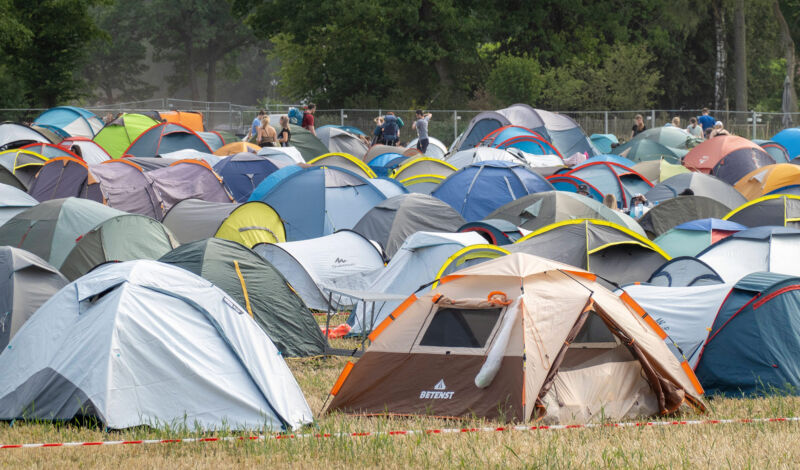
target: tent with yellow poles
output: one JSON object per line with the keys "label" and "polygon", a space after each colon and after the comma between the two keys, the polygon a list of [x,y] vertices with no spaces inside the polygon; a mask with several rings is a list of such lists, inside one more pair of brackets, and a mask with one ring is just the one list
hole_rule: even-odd
{"label": "tent with yellow poles", "polygon": [[722,220],[729,220],[749,227],[770,226],[781,226],[795,228],[800,228],[800,196],[789,194],[775,194],[763,196],[745,203],[724,216]]}
{"label": "tent with yellow poles", "polygon": [[416,193],[430,195],[446,178],[445,176],[433,175],[419,175],[397,180],[411,193]]}
{"label": "tent with yellow poles", "polygon": [[630,168],[645,177],[654,184],[660,183],[673,176],[684,173],[690,173],[690,170],[682,165],[670,163],[665,159],[661,158],[661,159],[645,161],[638,163]]}
{"label": "tent with yellow poles", "polygon": [[569,424],[628,419],[679,412],[684,404],[704,410],[703,389],[686,361],[679,362],[664,342],[665,332],[628,296],[618,297],[596,282],[593,273],[527,254],[513,254],[463,269],[442,279],[437,289],[418,297],[412,294],[370,334],[371,345],[355,365],[348,363],[331,391],[333,399],[326,410],[365,415],[422,415],[459,418],[470,417]]}
{"label": "tent with yellow poles", "polygon": [[432,175],[446,177],[458,171],[456,167],[442,160],[435,158],[423,156],[410,158],[405,161],[397,168],[393,171],[390,177],[399,180],[404,180],[415,176]]}
{"label": "tent with yellow poles", "polygon": [[768,194],[791,194],[800,195],[800,166],[788,163],[780,163],[755,169],[741,178],[733,187],[749,200],[755,199]]}
{"label": "tent with yellow poles", "polygon": [[241,153],[247,152],[257,154],[262,148],[252,143],[237,141],[225,145],[214,151],[214,155],[221,156],[229,156]]}
{"label": "tent with yellow poles", "polygon": [[325,346],[325,340],[312,314],[278,270],[251,250],[235,242],[212,238],[183,245],[164,255],[159,261],[181,267],[210,281],[230,296],[249,313],[270,338],[283,356],[306,356],[322,354]]}
{"label": "tent with yellow poles", "polygon": [[364,178],[375,178],[377,177],[374,171],[362,161],[347,153],[336,152],[334,153],[326,153],[308,161],[308,164],[314,166],[325,166],[341,168],[348,170]]}
{"label": "tent with yellow poles", "polygon": [[47,162],[47,157],[41,155],[32,151],[21,149],[13,149],[0,152],[0,183],[13,186],[21,190],[26,191],[35,177],[40,168]]}
{"label": "tent with yellow poles", "polygon": [[182,244],[213,237],[234,241],[250,248],[259,243],[280,243],[286,241],[284,225],[277,212],[264,202],[256,201],[240,204],[209,202],[196,199],[188,199],[180,202],[167,212],[163,222]]}
{"label": "tent with yellow poles", "polygon": [[648,239],[620,225],[605,221],[593,219],[578,219],[555,223],[530,233],[513,244],[503,246],[511,252],[521,252],[543,257],[591,271],[596,274],[604,281],[619,285],[647,281],[654,271],[670,259],[669,255]]}

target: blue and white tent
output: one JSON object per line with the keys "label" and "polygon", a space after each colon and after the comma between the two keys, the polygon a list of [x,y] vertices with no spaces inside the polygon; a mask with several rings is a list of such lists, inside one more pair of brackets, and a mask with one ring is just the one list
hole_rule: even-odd
{"label": "blue and white tent", "polygon": [[92,112],[82,108],[69,106],[62,106],[49,109],[45,111],[34,120],[33,124],[47,128],[54,128],[63,132],[68,137],[85,137],[91,139],[103,128],[104,124],[102,120]]}

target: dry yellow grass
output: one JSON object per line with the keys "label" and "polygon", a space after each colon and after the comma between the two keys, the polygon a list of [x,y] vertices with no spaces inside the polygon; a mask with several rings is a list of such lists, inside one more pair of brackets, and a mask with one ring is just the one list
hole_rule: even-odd
{"label": "dry yellow grass", "polygon": [[[530,432],[518,431],[445,435],[350,437],[318,439],[121,446],[94,448],[56,448],[0,450],[0,463],[4,466],[21,466],[35,468],[71,467],[128,469],[171,468],[250,468],[272,466],[299,468],[609,468],[796,468],[800,459],[800,447],[794,445],[800,437],[800,423],[757,423],[614,429],[604,428]],[[136,429],[109,433],[86,426],[18,423],[0,425],[0,443],[45,442],[130,439],[194,436],[191,432]],[[471,421],[455,422],[423,418],[359,418],[340,415],[322,416],[313,432],[349,432],[493,425],[499,424]],[[319,410],[346,359],[340,358],[288,359],[313,411]],[[761,399],[716,399],[707,418],[744,418],[800,415],[800,399],[793,397],[773,397]],[[693,419],[699,416],[687,415],[682,419]]]}

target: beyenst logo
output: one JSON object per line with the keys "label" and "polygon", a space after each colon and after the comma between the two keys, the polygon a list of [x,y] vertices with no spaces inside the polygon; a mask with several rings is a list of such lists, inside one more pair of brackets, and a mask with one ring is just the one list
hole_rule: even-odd
{"label": "beyenst logo", "polygon": [[434,386],[434,390],[430,391],[421,391],[419,399],[452,399],[454,395],[454,391],[446,391],[447,387],[443,379],[439,379],[441,380]]}

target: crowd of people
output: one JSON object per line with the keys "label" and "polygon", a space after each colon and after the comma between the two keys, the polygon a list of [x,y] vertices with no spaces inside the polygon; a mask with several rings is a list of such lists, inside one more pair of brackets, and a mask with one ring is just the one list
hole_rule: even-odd
{"label": "crowd of people", "polygon": [[[718,136],[731,135],[729,131],[725,129],[722,121],[718,121],[714,117],[710,116],[708,108],[703,108],[700,117],[691,117],[688,126],[684,129],[694,137],[708,139]],[[645,125],[643,115],[637,114],[634,118],[634,125],[632,126],[630,140],[646,130],[648,126]],[[681,122],[680,117],[674,116],[671,121],[665,124],[665,127],[673,126],[681,129]]]}

